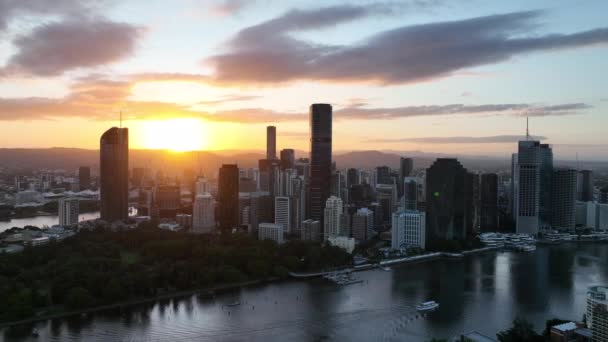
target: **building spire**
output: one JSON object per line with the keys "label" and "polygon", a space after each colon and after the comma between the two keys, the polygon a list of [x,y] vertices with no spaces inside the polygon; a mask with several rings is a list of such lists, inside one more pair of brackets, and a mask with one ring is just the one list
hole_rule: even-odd
{"label": "building spire", "polygon": [[530,140],[529,129],[529,118],[530,117],[526,116],[526,140]]}

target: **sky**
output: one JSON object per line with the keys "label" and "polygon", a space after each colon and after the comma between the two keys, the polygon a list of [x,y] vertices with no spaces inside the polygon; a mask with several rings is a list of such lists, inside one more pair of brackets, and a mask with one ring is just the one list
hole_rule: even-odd
{"label": "sky", "polygon": [[264,149],[266,125],[277,125],[278,148],[309,149],[308,108],[312,103],[331,103],[334,111],[333,144],[335,151],[368,150],[417,151],[506,157],[516,150],[516,142],[525,135],[527,116],[532,137],[553,145],[556,158],[608,160],[608,21],[608,2],[602,0],[577,2],[563,0],[461,1],[427,0],[376,1],[182,0],[162,1],[138,0],[0,0],[0,147],[61,147],[98,148],[100,135],[110,127],[122,124],[130,130],[130,148],[166,148],[178,151],[189,150]]}

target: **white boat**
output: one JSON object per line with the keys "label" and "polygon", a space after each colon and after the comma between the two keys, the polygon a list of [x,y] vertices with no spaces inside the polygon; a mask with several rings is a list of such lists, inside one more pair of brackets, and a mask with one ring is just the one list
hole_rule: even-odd
{"label": "white boat", "polygon": [[235,301],[235,302],[227,304],[225,305],[228,307],[232,307],[241,305],[240,301]]}
{"label": "white boat", "polygon": [[390,269],[392,268],[386,266],[382,267],[383,272],[384,271],[388,271],[387,272],[392,270]]}
{"label": "white boat", "polygon": [[438,303],[434,301],[428,301],[417,305],[416,308],[419,311],[430,311],[434,310],[439,307],[439,303]]}
{"label": "white boat", "polygon": [[526,245],[522,247],[521,246],[521,250],[525,252],[531,252],[536,250],[536,246],[534,245]]}

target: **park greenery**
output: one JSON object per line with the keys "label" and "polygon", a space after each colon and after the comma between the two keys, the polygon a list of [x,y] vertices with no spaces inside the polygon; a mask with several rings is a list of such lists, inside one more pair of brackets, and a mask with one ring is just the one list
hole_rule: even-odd
{"label": "park greenery", "polygon": [[205,289],[256,280],[264,280],[288,277],[289,271],[302,272],[334,268],[352,264],[352,257],[338,247],[323,245],[319,242],[291,241],[281,245],[269,240],[261,241],[253,239],[244,233],[215,235],[193,234],[160,230],[155,222],[146,222],[134,229],[123,231],[112,231],[100,229],[85,231],[60,242],[53,241],[47,245],[27,248],[21,253],[0,255],[0,321],[13,321],[31,318],[40,315],[59,313],[147,298],[190,290]]}

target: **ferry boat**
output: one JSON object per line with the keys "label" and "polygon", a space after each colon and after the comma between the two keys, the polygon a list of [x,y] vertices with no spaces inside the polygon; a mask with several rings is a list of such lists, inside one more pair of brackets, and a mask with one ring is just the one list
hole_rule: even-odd
{"label": "ferry boat", "polygon": [[231,307],[237,306],[241,305],[240,301],[235,301],[235,302],[227,304],[226,305],[226,306]]}
{"label": "ferry boat", "polygon": [[424,302],[417,305],[416,308],[419,311],[430,311],[434,310],[439,307],[439,303],[438,303],[434,301],[426,301],[428,302]]}

